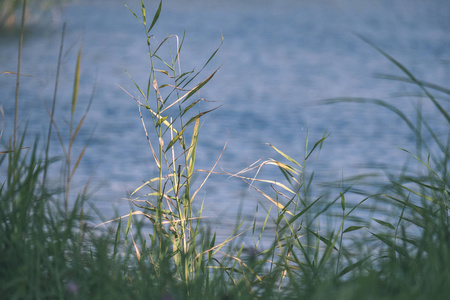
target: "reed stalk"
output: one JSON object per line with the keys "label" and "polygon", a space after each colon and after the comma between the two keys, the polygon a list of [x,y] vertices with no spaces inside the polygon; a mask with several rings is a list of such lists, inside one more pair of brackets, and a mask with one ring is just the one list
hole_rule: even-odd
{"label": "reed stalk", "polygon": [[22,12],[21,23],[20,34],[19,39],[18,56],[17,75],[16,84],[15,101],[14,122],[14,126],[13,145],[13,149],[16,149],[17,143],[17,120],[18,116],[19,94],[20,76],[21,67],[22,49],[24,32],[25,22],[25,16],[27,0],[23,0]]}
{"label": "reed stalk", "polygon": [[[144,2],[141,0],[141,18],[130,8],[131,12],[143,26],[149,55],[150,70],[146,88],[142,89],[130,76],[142,99],[131,96],[137,102],[144,131],[159,175],[146,181],[132,193],[131,202],[143,211],[135,211],[131,214],[142,214],[153,223],[153,232],[150,236],[151,261],[157,262],[157,268],[163,268],[163,263],[169,263],[169,268],[174,268],[174,276],[182,283],[188,294],[192,293],[192,286],[205,268],[203,258],[209,253],[207,261],[212,261],[211,253],[222,247],[207,243],[211,248],[205,248],[205,243],[200,238],[204,229],[201,224],[201,208],[195,212],[194,199],[212,172],[217,162],[207,174],[200,185],[194,188],[193,177],[201,171],[195,169],[198,136],[200,128],[200,118],[214,110],[202,111],[200,105],[207,100],[200,98],[191,100],[214,76],[214,72],[198,83],[192,85],[193,80],[197,77],[214,56],[218,48],[211,56],[200,71],[182,72],[180,58],[181,47],[184,40],[175,35],[168,36],[161,43],[157,43],[152,31],[160,16],[162,5],[161,0],[151,22],[148,26]],[[146,111],[152,123],[152,132],[147,132],[146,119],[142,110]],[[137,196],[145,186],[151,190],[144,195],[147,199]],[[175,48],[171,47],[171,40],[174,40]],[[160,279],[166,276],[161,272]],[[137,256],[140,257],[140,252],[136,251]],[[161,52],[167,50],[166,54]]]}

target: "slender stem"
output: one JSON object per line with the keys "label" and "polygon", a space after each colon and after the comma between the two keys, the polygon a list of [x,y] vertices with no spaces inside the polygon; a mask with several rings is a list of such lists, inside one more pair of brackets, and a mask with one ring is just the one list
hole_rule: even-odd
{"label": "slender stem", "polygon": [[[58,88],[59,77],[63,47],[65,32],[66,24],[64,21],[62,32],[60,48],[58,59],[55,84],[53,99],[51,112],[50,117],[50,121],[47,141],[45,155],[45,161],[47,164],[48,160],[48,156],[51,138],[52,129],[52,125],[54,121],[54,116],[56,101],[57,92]],[[47,172],[47,168],[48,167],[44,168],[43,180],[43,184],[45,185]]]}
{"label": "slender stem", "polygon": [[14,149],[16,149],[17,145],[17,128],[18,106],[19,92],[20,78],[21,60],[21,56],[23,41],[24,30],[25,16],[26,6],[27,0],[24,0],[23,3],[22,14],[21,25],[19,43],[18,59],[17,76],[16,84],[15,103],[14,124],[13,148]]}
{"label": "slender stem", "polygon": [[66,181],[65,208],[66,220],[68,217],[68,208],[69,198],[71,179],[71,157],[72,147],[74,142],[73,129],[73,125],[74,115],[72,111],[71,115],[69,133],[69,141],[68,154],[66,158],[66,169],[67,167]]}

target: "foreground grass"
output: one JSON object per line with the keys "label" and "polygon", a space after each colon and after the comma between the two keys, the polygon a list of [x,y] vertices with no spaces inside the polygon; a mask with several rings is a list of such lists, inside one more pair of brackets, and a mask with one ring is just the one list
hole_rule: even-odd
{"label": "foreground grass", "polygon": [[[240,178],[261,194],[261,198],[270,205],[265,222],[248,230],[239,226],[229,238],[220,242],[201,220],[201,203],[197,204],[196,196],[214,170],[214,161],[210,170],[196,170],[195,165],[200,118],[212,110],[201,110],[200,105],[205,99],[195,98],[216,72],[202,76],[202,70],[182,72],[179,58],[184,40],[172,35],[158,44],[151,34],[160,14],[161,3],[149,23],[143,1],[141,14],[130,11],[142,25],[148,48],[150,70],[148,80],[144,88],[135,83],[141,98],[134,98],[158,175],[138,187],[130,198],[132,209],[129,215],[120,217],[109,227],[90,228],[90,217],[84,212],[89,187],[75,194],[71,184],[86,147],[78,154],[71,149],[89,109],[79,120],[75,119],[82,52],[78,52],[69,125],[65,134],[53,125],[54,115],[50,112],[49,135],[55,130],[59,138],[63,154],[62,162],[48,157],[49,138],[43,148],[38,141],[32,146],[24,145],[25,132],[20,139],[16,131],[0,157],[0,163],[7,171],[0,187],[0,294],[9,299],[295,299],[439,299],[450,292],[449,161],[450,132],[438,133],[421,115],[420,107],[415,118],[409,118],[394,106],[380,99],[352,98],[329,99],[324,103],[336,105],[340,102],[370,103],[383,106],[401,117],[417,138],[416,149],[403,151],[416,163],[408,163],[401,171],[387,170],[387,182],[376,185],[379,191],[367,193],[358,188],[359,201],[348,201],[349,195],[356,190],[356,184],[349,179],[345,187],[330,188],[317,197],[311,190],[313,178],[306,168],[310,155],[326,144],[326,134],[311,146],[307,140],[304,154],[299,160],[272,146],[279,159],[261,160],[233,176]],[[372,45],[403,72],[405,76],[388,78],[416,85],[423,99],[431,102],[436,110],[436,117],[447,125],[450,121],[443,98],[450,94],[447,89],[418,80],[401,64],[382,50]],[[49,186],[47,170],[54,163],[62,163],[64,168],[60,189]],[[284,175],[285,181],[257,177],[259,169],[273,166]],[[263,236],[273,241],[270,247],[261,250],[259,242]],[[385,209],[377,211],[367,203],[382,202]],[[253,237],[253,243],[240,239],[244,233]],[[142,229],[147,222],[153,227],[149,234]],[[374,217],[367,221],[368,209]],[[217,49],[204,65],[211,61]],[[199,177],[195,183],[192,179],[194,175]]]}

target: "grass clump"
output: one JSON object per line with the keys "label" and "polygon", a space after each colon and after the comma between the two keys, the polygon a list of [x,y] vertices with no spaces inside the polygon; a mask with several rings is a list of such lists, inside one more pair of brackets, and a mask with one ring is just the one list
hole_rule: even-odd
{"label": "grass clump", "polygon": [[[7,170],[0,186],[0,293],[9,299],[297,299],[436,299],[450,292],[449,155],[450,136],[448,131],[438,131],[423,117],[419,103],[415,118],[410,118],[394,105],[380,99],[354,98],[337,98],[323,101],[334,105],[340,102],[368,103],[382,106],[393,112],[407,124],[416,138],[416,150],[402,149],[410,158],[400,171],[386,170],[387,181],[373,185],[378,192],[363,192],[351,179],[335,188],[319,191],[313,190],[314,174],[307,167],[312,154],[321,149],[328,135],[322,137],[311,146],[307,136],[304,153],[299,160],[270,144],[278,158],[261,160],[238,173],[226,175],[241,179],[261,195],[261,206],[268,208],[264,221],[255,220],[247,230],[240,219],[233,234],[221,242],[202,220],[203,203],[199,203],[199,192],[215,169],[218,162],[213,162],[210,170],[195,169],[201,117],[213,111],[199,94],[216,72],[203,76],[202,72],[219,50],[214,51],[200,71],[182,72],[180,58],[184,37],[170,36],[158,43],[152,32],[162,11],[162,0],[149,23],[145,6],[141,0],[141,13],[131,12],[142,25],[147,43],[150,71],[144,87],[131,77],[139,94],[136,98],[127,92],[135,101],[154,162],[156,172],[130,195],[131,213],[113,220],[114,227],[91,227],[89,214],[85,212],[89,185],[76,194],[71,183],[88,144],[78,154],[74,153],[73,145],[88,113],[89,105],[79,121],[74,118],[77,104],[82,53],[80,48],[76,62],[68,134],[55,125],[54,109],[58,85],[56,80],[47,141],[42,152],[37,139],[33,146],[26,145],[25,132],[19,136],[16,128],[12,139],[0,155],[0,165]],[[450,123],[446,107],[450,91],[442,87],[421,81],[395,59],[363,38],[402,71],[405,76],[385,75],[381,77],[413,84],[418,88],[420,101],[430,101],[442,123]],[[51,188],[48,182],[50,165],[60,162],[47,154],[53,129],[57,133],[62,149],[63,176],[59,188]],[[281,174],[281,179],[262,178],[261,169],[275,167]],[[272,243],[264,249],[259,242],[263,239]],[[372,203],[382,203],[386,209],[380,210]]]}
{"label": "grass clump", "polygon": [[[90,217],[84,213],[85,203],[87,199],[88,185],[75,195],[70,188],[77,167],[83,156],[85,150],[73,157],[73,145],[86,114],[76,123],[73,118],[76,100],[76,93],[79,87],[76,80],[73,88],[74,92],[69,134],[69,143],[65,144],[64,139],[65,133],[56,127],[54,120],[54,110],[58,80],[57,75],[53,108],[49,113],[50,120],[47,144],[42,145],[37,137],[32,146],[26,136],[26,132],[20,133],[19,129],[15,126],[13,135],[0,153],[0,164],[2,171],[0,190],[0,292],[5,299],[101,299],[109,295],[126,297],[129,293],[121,275],[121,271],[113,261],[109,250],[112,245],[103,232],[92,232],[89,225]],[[60,161],[49,156],[50,137],[53,127],[57,131],[63,151],[63,163],[66,167],[63,173],[64,180],[57,186],[51,183],[48,175],[51,165]],[[20,65],[21,57],[19,52],[18,72],[3,71],[2,74],[10,74],[17,75],[17,91],[20,80]],[[80,75],[80,54],[75,69],[75,79]],[[60,54],[63,48],[64,26]],[[16,104],[20,95],[16,92]],[[108,287],[115,285],[114,292]],[[75,165],[69,162],[75,158]],[[19,115],[16,105],[15,115]],[[58,71],[61,64],[58,59]],[[23,21],[21,35],[23,35]]]}

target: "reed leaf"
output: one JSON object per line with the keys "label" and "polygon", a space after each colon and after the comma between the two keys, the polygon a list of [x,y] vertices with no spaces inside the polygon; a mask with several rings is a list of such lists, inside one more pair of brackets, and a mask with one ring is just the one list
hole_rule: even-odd
{"label": "reed leaf", "polygon": [[395,230],[395,227],[391,224],[390,223],[379,219],[373,218],[371,219],[375,221],[376,221],[376,222],[385,227],[390,229]]}
{"label": "reed leaf", "polygon": [[340,272],[339,271],[338,277],[341,277],[355,269],[359,267],[370,258],[372,257],[370,256],[368,256],[346,267]]}
{"label": "reed leaf", "polygon": [[73,115],[75,112],[76,105],[77,101],[79,86],[81,69],[80,64],[81,66],[81,55],[82,53],[81,46],[78,51],[76,66],[75,71],[74,82],[72,100],[72,105],[71,114]]}
{"label": "reed leaf", "polygon": [[[159,4],[158,8],[154,16],[151,24],[147,32],[148,34],[154,26],[158,20],[161,12],[162,6],[162,0],[161,0]],[[144,12],[145,14],[145,11]]]}
{"label": "reed leaf", "polygon": [[421,81],[417,80],[413,74],[404,66],[384,51],[362,35],[358,34],[356,35],[379,52],[395,65],[408,76],[409,79],[422,89],[422,90],[433,103],[440,112],[446,119],[449,124],[450,122],[450,116],[447,112],[437,101],[428,91],[424,86]]}

